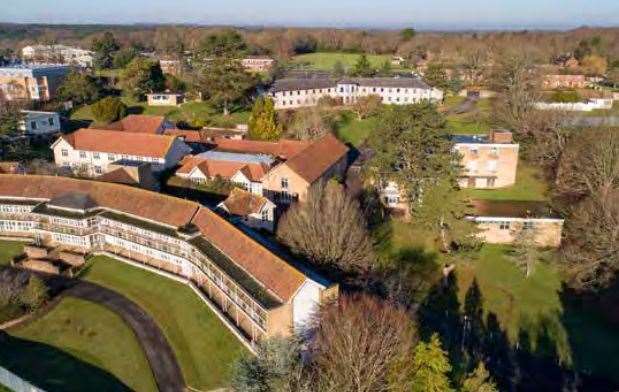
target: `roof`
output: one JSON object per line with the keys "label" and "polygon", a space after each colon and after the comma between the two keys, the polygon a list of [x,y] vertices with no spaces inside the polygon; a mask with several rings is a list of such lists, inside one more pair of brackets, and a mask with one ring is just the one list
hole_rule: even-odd
{"label": "roof", "polygon": [[431,89],[424,81],[419,78],[413,77],[403,77],[363,78],[358,78],[336,79],[320,76],[318,77],[310,77],[288,78],[280,79],[275,81],[271,88],[270,92],[317,89],[334,88],[339,84],[355,84],[361,86],[372,87],[401,88],[406,88]]}
{"label": "roof", "polygon": [[52,198],[47,204],[51,206],[65,208],[83,210],[88,210],[97,207],[96,202],[90,197],[88,193],[78,192],[71,191]]}
{"label": "roof", "polygon": [[230,193],[227,199],[223,203],[227,211],[233,215],[246,216],[251,214],[255,214],[260,212],[264,205],[268,203],[268,199],[264,197],[251,193],[239,188],[234,188]]}
{"label": "roof", "polygon": [[336,80],[330,78],[322,77],[310,78],[287,78],[276,80],[273,84],[270,90],[272,92],[299,90],[322,89],[336,87]]}
{"label": "roof", "polygon": [[214,143],[216,145],[215,150],[220,151],[260,154],[265,154],[275,156],[284,159],[288,159],[302,151],[313,143],[310,141],[303,141],[287,139],[282,139],[276,142],[248,140],[236,140],[224,138],[215,138]]}
{"label": "roof", "polygon": [[203,142],[201,136],[200,131],[191,130],[169,129],[164,132],[164,134],[172,136],[177,136],[183,138],[185,142],[194,143],[199,143]]}
{"label": "roof", "polygon": [[478,200],[473,200],[472,205],[475,211],[475,215],[479,217],[528,218],[560,218],[546,202],[530,201],[512,201],[508,200],[502,201]]}
{"label": "roof", "polygon": [[195,166],[206,176],[210,178],[219,176],[225,179],[231,179],[236,173],[240,171],[251,181],[257,182],[269,171],[269,166],[264,164],[259,164],[238,162],[204,159]]}
{"label": "roof", "polygon": [[172,136],[138,133],[120,132],[108,130],[92,129],[81,129],[71,134],[60,136],[66,141],[75,149],[79,150],[101,152],[109,153],[151,157],[158,158],[164,158],[170,149],[176,137]]}
{"label": "roof", "polygon": [[122,167],[119,167],[100,176],[96,178],[98,182],[99,181],[115,183],[131,185],[136,185],[140,184]]}
{"label": "roof", "polygon": [[327,133],[325,136],[315,141],[308,147],[285,162],[288,167],[304,179],[311,184],[319,178],[332,166],[348,154],[348,147],[341,142],[331,133]]}
{"label": "roof", "polygon": [[211,160],[224,161],[244,163],[263,164],[269,165],[273,164],[274,160],[271,156],[264,154],[250,154],[218,151],[214,150],[210,150],[200,154],[198,154],[198,157]]}
{"label": "roof", "polygon": [[165,121],[165,116],[139,115],[130,115],[122,119],[104,126],[97,126],[98,129],[114,130],[135,133],[141,133],[156,134],[162,127],[162,126]]}

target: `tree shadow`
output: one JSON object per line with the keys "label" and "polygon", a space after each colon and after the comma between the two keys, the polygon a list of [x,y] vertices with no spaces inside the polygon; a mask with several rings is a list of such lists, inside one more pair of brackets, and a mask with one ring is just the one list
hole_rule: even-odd
{"label": "tree shadow", "polygon": [[94,390],[117,391],[130,391],[131,389],[109,372],[84,362],[67,353],[48,345],[15,337],[0,331],[0,365],[15,374],[48,392],[60,392]]}

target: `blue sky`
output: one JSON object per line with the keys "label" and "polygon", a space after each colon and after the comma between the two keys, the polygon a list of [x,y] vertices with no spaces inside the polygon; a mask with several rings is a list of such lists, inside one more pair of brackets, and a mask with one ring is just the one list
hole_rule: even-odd
{"label": "blue sky", "polygon": [[445,0],[441,1],[415,0],[227,0],[220,1],[208,0],[0,0],[0,21],[7,22],[78,23],[179,23],[256,25],[393,27],[398,28],[409,25],[422,29],[503,28],[566,28],[584,25],[599,26],[619,26],[619,0]]}

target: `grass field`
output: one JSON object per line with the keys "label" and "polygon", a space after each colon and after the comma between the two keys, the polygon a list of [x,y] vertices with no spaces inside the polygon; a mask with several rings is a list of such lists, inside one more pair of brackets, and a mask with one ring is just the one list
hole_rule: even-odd
{"label": "grass field", "polygon": [[356,114],[347,111],[342,113],[341,121],[337,125],[336,132],[338,137],[343,141],[351,144],[356,147],[358,147],[362,145],[376,127],[378,123],[378,117],[370,117],[365,119],[359,120]]}
{"label": "grass field", "polygon": [[[450,134],[481,134],[488,133],[492,127],[490,120],[491,103],[491,99],[481,99],[477,101],[476,108],[468,112],[459,114],[453,113],[447,114],[447,128]],[[448,102],[449,108],[454,108],[461,102],[460,97],[450,97]]]}
{"label": "grass field", "polygon": [[156,385],[148,363],[142,349],[130,328],[114,313],[99,305],[73,298],[65,298],[48,314],[24,326],[9,330],[10,338],[0,341],[0,364],[36,385],[48,391],[81,391],[91,389],[94,385],[99,390],[115,391],[119,390],[156,391]]}
{"label": "grass field", "polygon": [[[312,69],[316,70],[331,71],[337,62],[340,61],[346,70],[352,69],[362,54],[333,52],[320,52],[316,53],[303,54],[296,56],[292,59],[292,63],[301,65],[306,64]],[[366,55],[372,67],[379,68],[383,65],[385,61],[391,61],[391,56],[387,55]]]}
{"label": "grass field", "polygon": [[15,256],[19,255],[23,252],[24,242],[4,241],[0,240],[0,267],[4,265],[8,265]]}
{"label": "grass field", "polygon": [[470,197],[474,199],[495,200],[534,201],[544,201],[549,199],[548,190],[548,185],[543,178],[539,168],[528,165],[521,161],[518,166],[515,185],[509,187],[496,189],[464,189],[463,191]]}
{"label": "grass field", "polygon": [[229,379],[230,365],[245,349],[225,327],[212,311],[186,286],[174,281],[106,257],[95,257],[91,268],[85,273],[85,279],[110,288],[124,295],[138,304],[156,320],[175,352],[188,385],[196,389],[207,390],[226,386]]}

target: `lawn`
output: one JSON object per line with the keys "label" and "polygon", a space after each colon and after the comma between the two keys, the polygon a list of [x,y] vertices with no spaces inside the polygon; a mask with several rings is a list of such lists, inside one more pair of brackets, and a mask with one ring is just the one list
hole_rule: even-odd
{"label": "lawn", "polygon": [[374,129],[376,129],[378,122],[378,117],[370,117],[365,119],[359,120],[356,114],[348,111],[343,111],[341,116],[341,120],[337,123],[336,130],[337,136],[344,142],[349,143],[356,147],[361,146],[366,140]]}
{"label": "lawn", "polygon": [[[484,134],[489,132],[492,128],[490,116],[491,110],[491,99],[481,99],[477,101],[475,109],[468,112],[459,114],[451,113],[446,116],[447,120],[447,128],[449,133],[456,134]],[[452,97],[446,103],[446,107],[449,109],[457,106],[459,97]]]}
{"label": "lawn", "polygon": [[[335,65],[339,60],[346,70],[351,69],[356,63],[361,55],[362,54],[333,52],[319,52],[317,53],[312,53],[295,56],[292,60],[293,64],[303,65],[307,64],[312,69],[317,70],[330,71],[334,69]],[[391,55],[366,55],[372,67],[379,68],[383,65],[385,61],[391,61]]]}
{"label": "lawn", "polygon": [[0,240],[0,266],[6,265],[10,264],[11,260],[15,257],[23,253],[24,242],[10,241],[6,241]]}
{"label": "lawn", "polygon": [[544,179],[540,170],[538,167],[531,166],[521,161],[518,166],[515,185],[508,187],[496,189],[464,189],[463,191],[470,197],[474,199],[495,200],[534,201],[544,201],[548,200],[548,185]]}
{"label": "lawn", "polygon": [[90,389],[95,385],[98,390],[116,391],[120,390],[157,391],[156,385],[148,363],[141,347],[131,330],[118,315],[99,305],[86,301],[73,298],[65,298],[53,310],[42,317],[26,325],[9,330],[9,337],[0,341],[0,364],[34,384],[48,391],[81,391]]}
{"label": "lawn", "polygon": [[158,323],[175,352],[181,366],[186,382],[193,388],[205,390],[223,387],[228,384],[231,363],[245,351],[234,335],[225,327],[217,317],[197,296],[192,290],[182,284],[149,272],[106,257],[96,257],[91,267],[85,274],[85,279],[110,288],[126,296],[144,308]]}

